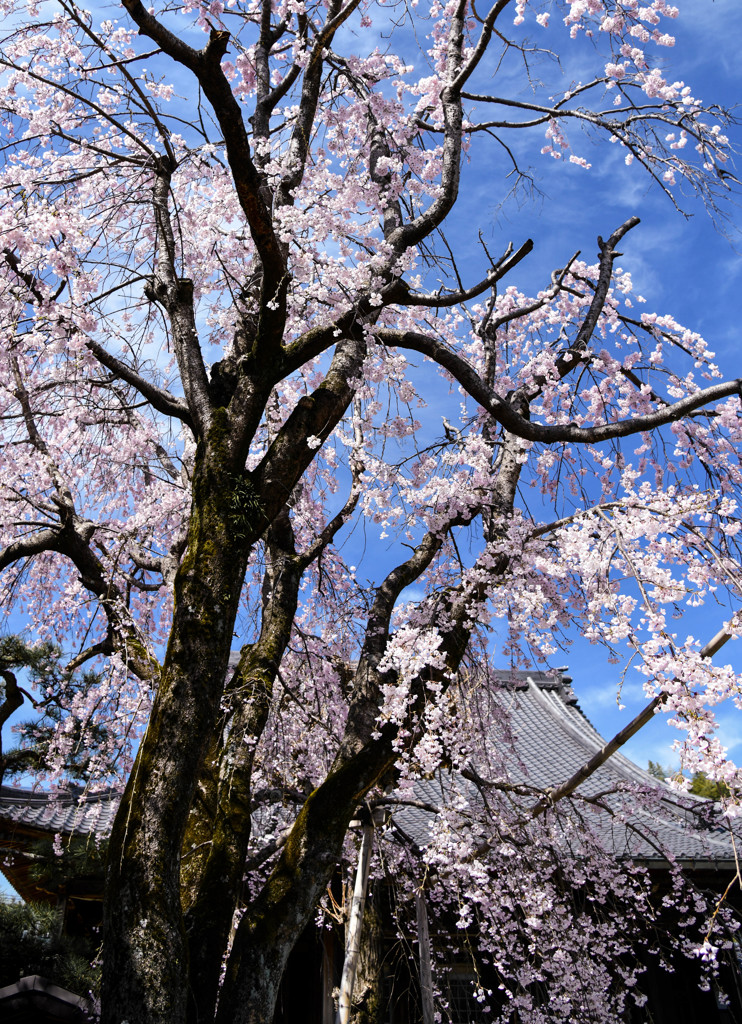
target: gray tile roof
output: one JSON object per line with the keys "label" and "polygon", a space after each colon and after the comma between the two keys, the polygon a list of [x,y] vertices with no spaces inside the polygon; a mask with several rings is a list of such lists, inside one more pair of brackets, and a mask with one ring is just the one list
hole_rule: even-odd
{"label": "gray tile roof", "polygon": [[118,803],[120,794],[111,790],[95,793],[86,792],[79,786],[55,793],[26,790],[2,785],[0,789],[0,823],[6,827],[18,826],[52,835],[56,834],[85,836],[93,833],[103,836],[109,834]]}
{"label": "gray tile roof", "polygon": [[31,975],[22,978],[17,982],[0,989],[0,1006],[2,1010],[3,1020],[9,1024],[27,1022],[33,1020],[58,1022],[58,1024],[84,1024],[92,1019],[94,1008],[92,1001],[69,991],[38,975]]}
{"label": "gray tile roof", "polygon": [[[681,797],[618,752],[581,785],[579,793],[588,798],[611,791],[617,795],[605,797],[618,818],[606,812],[590,813],[590,826],[617,855],[657,862],[664,859],[659,849],[680,860],[706,866],[728,866],[734,859],[733,845],[720,817],[708,822],[709,803],[698,798]],[[543,789],[564,783],[605,743],[579,708],[567,676],[530,672],[499,673],[494,702],[507,713],[508,729],[492,739],[505,767],[508,783]],[[118,794],[111,791],[87,794],[77,787],[56,795],[4,787],[0,789],[0,830],[17,827],[53,834],[108,835],[118,803]],[[455,796],[463,796],[475,807],[481,802],[475,786],[457,773],[441,773],[438,778],[416,782],[414,795],[416,802],[434,807],[447,806]],[[427,845],[435,814],[424,807],[394,807],[393,825],[420,847]],[[663,811],[647,810],[635,798],[628,820],[620,820],[627,790],[639,787],[660,789]],[[266,831],[256,819],[254,833]],[[527,806],[537,797],[521,797]],[[486,768],[473,766],[482,775],[487,776]]]}
{"label": "gray tile roof", "polygon": [[[578,788],[581,797],[600,799],[611,811],[604,811],[585,803],[585,818],[590,828],[616,856],[658,863],[669,857],[698,866],[726,868],[734,864],[734,850],[727,824],[706,799],[677,793],[617,752]],[[530,672],[498,673],[499,686],[493,701],[507,712],[508,731],[492,739],[506,767],[506,783],[544,790],[567,781],[606,743],[577,705],[568,677]],[[449,805],[456,795],[464,796],[474,808],[482,803],[475,786],[457,773],[442,773],[438,778],[419,782],[415,788],[416,799],[437,806]],[[394,824],[420,847],[428,844],[434,816],[428,811],[413,807],[394,812]],[[653,800],[649,810],[635,793],[640,790],[660,792],[659,810]],[[536,802],[537,795],[520,797],[525,808]],[[487,778],[489,773],[482,765],[472,765],[478,774]]]}

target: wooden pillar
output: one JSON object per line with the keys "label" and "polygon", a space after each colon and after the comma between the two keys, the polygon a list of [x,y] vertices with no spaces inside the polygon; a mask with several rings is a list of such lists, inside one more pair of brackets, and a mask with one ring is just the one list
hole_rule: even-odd
{"label": "wooden pillar", "polygon": [[361,843],[348,925],[345,956],[340,991],[337,1019],[337,1024],[348,1024],[351,1009],[353,989],[360,950],[364,910],[368,883],[374,827],[370,821],[362,825],[361,834]]}
{"label": "wooden pillar", "polygon": [[322,941],[323,950],[322,965],[322,1024],[334,1024],[335,1017],[333,1001],[334,968],[335,962],[334,937],[333,933],[323,932]]}
{"label": "wooden pillar", "polygon": [[432,977],[431,954],[427,911],[423,893],[421,889],[416,891],[415,901],[416,905],[419,958],[419,967],[423,1020],[423,1024],[434,1024],[434,1010]]}

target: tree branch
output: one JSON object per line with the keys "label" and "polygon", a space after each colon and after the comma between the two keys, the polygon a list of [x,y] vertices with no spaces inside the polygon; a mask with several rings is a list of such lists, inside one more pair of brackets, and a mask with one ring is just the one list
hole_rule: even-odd
{"label": "tree branch", "polygon": [[545,443],[571,442],[578,443],[595,443],[652,430],[680,420],[696,410],[734,395],[742,396],[742,378],[714,385],[667,405],[653,413],[590,427],[581,427],[573,423],[545,425],[536,423],[522,416],[506,401],[488,388],[468,361],[454,352],[438,339],[410,331],[399,331],[384,328],[374,332],[377,339],[385,345],[413,350],[429,357],[449,372],[472,398],[509,432],[526,440]]}
{"label": "tree branch", "polygon": [[15,674],[8,670],[0,669],[0,677],[4,678],[3,698],[0,704],[0,786],[2,783],[7,764],[7,758],[3,756],[2,739],[2,728],[15,711],[23,705],[23,691],[18,687]]}
{"label": "tree branch", "polygon": [[213,409],[209,384],[203,360],[196,326],[193,296],[193,282],[187,278],[180,278],[176,271],[175,243],[168,205],[171,172],[161,160],[156,167],[153,200],[158,236],[155,271],[152,284],[145,288],[145,295],[152,301],[158,301],[167,312],[170,320],[181,379],[193,427],[197,436],[204,436],[211,421]]}
{"label": "tree branch", "polygon": [[492,7],[483,21],[479,39],[470,54],[466,63],[459,71],[452,83],[452,88],[460,93],[462,88],[471,76],[481,61],[488,47],[496,21],[501,12],[509,5],[510,0],[499,0]]}
{"label": "tree branch", "polygon": [[212,30],[208,44],[201,50],[195,50],[171,32],[143,7],[141,0],[123,0],[124,6],[142,33],[156,42],[167,55],[193,72],[212,106],[223,134],[230,168],[240,204],[245,216],[262,265],[264,274],[263,293],[266,300],[276,300],[286,272],[285,260],[275,232],[270,213],[260,195],[261,179],[253,161],[248,138],[240,107],[222,70],[220,62],[229,45],[229,32]]}
{"label": "tree branch", "polygon": [[124,362],[104,349],[99,343],[92,339],[87,339],[86,346],[99,362],[119,378],[133,387],[158,411],[168,416],[176,417],[189,427],[195,435],[194,422],[188,407],[184,401],[174,396],[166,390],[148,381]]}
{"label": "tree branch", "polygon": [[[464,40],[464,26],[466,2],[459,0],[456,11],[452,16],[449,32],[446,66],[446,76],[452,84],[446,86],[441,94],[444,125],[444,137],[440,192],[429,208],[408,224],[402,225],[392,232],[388,239],[389,245],[397,252],[401,252],[419,242],[440,225],[452,208],[458,198],[463,127],[463,117],[460,87],[455,86],[456,78],[461,69]],[[510,0],[500,0],[501,4]]]}
{"label": "tree branch", "polygon": [[383,289],[381,294],[386,304],[392,304],[404,306],[421,306],[439,308],[444,308],[468,301],[480,295],[503,277],[519,263],[533,250],[534,242],[528,238],[514,254],[511,243],[504,255],[481,281],[467,289],[447,292],[443,291],[430,294],[420,294],[412,292],[400,281],[396,279]]}
{"label": "tree branch", "polygon": [[[165,390],[149,382],[120,359],[111,354],[95,340],[88,338],[85,342],[86,346],[99,362],[118,377],[132,386],[159,411],[166,415],[177,417],[193,430],[193,423],[186,404]],[[36,303],[40,305],[47,300],[41,290],[41,282],[33,275],[23,270],[15,253],[6,248],[2,254],[8,266],[23,282]],[[67,325],[72,332],[77,333],[79,328],[62,316],[59,325]],[[51,297],[52,302],[58,297],[65,282],[56,291]]]}
{"label": "tree branch", "polygon": [[251,475],[253,486],[262,497],[264,514],[268,523],[283,505],[294,486],[314,457],[314,451],[308,444],[308,437],[317,437],[321,443],[325,441],[344,414],[354,394],[351,384],[359,375],[366,349],[365,343],[359,339],[338,344],[326,377],[311,395],[302,397],[286,421],[281,427],[266,454]]}
{"label": "tree branch", "polygon": [[13,563],[28,557],[55,550],[59,531],[49,528],[11,542],[0,550],[0,572]]}

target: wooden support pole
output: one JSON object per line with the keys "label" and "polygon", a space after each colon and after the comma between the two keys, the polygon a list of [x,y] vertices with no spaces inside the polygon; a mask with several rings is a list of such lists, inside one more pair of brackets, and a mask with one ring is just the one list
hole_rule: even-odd
{"label": "wooden support pole", "polygon": [[415,895],[419,956],[419,968],[423,1017],[423,1024],[434,1024],[434,1009],[432,976],[431,955],[427,911],[424,896],[421,890],[417,890]]}
{"label": "wooden support pole", "polygon": [[337,1018],[337,1024],[348,1024],[352,1002],[353,989],[360,951],[363,919],[368,883],[374,827],[371,821],[362,825],[361,836],[361,843],[348,925],[345,956],[340,991]]}

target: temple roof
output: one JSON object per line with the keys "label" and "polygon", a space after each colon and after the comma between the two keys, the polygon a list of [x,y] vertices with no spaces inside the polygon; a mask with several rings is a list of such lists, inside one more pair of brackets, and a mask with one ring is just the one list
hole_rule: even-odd
{"label": "temple roof", "polygon": [[88,835],[92,833],[104,836],[109,833],[118,804],[120,794],[111,790],[99,792],[87,792],[81,787],[75,786],[53,793],[2,786],[0,790],[0,820],[4,823],[13,822],[21,829],[46,835]]}
{"label": "temple roof", "polygon": [[[26,901],[55,902],[58,893],[47,889],[37,876],[36,867],[38,855],[33,848],[35,844],[49,840],[58,835],[83,838],[95,843],[109,834],[119,800],[119,793],[111,790],[96,793],[88,792],[75,786],[52,793],[2,786],[0,790],[0,870],[19,895]],[[101,899],[103,882],[97,878],[77,878],[72,888],[77,896],[86,899]]]}
{"label": "temple roof", "polygon": [[[577,793],[587,801],[597,797],[612,813],[585,802],[585,818],[604,846],[618,856],[655,864],[666,863],[669,856],[689,866],[717,869],[735,868],[734,848],[728,821],[713,811],[714,804],[700,797],[678,792],[645,771],[618,751],[580,785]],[[499,685],[494,699],[507,714],[508,728],[497,740],[507,767],[507,782],[545,790],[566,782],[588,761],[605,746],[605,742],[579,707],[568,677],[560,673],[516,672],[497,674]],[[461,775],[446,773],[436,778],[415,783],[415,796],[436,807],[450,803],[455,788],[476,803],[476,787]],[[394,825],[422,848],[428,844],[433,815],[418,808],[407,808],[394,814]],[[642,790],[660,792],[660,803],[653,799],[645,806],[634,794]],[[487,779],[491,776],[482,765],[473,765],[477,773]]]}
{"label": "temple roof", "polygon": [[[579,794],[588,800],[600,794],[612,813],[585,805],[590,812],[590,826],[616,855],[655,864],[666,863],[667,855],[691,866],[724,870],[734,865],[734,849],[725,819],[707,814],[711,805],[703,799],[677,793],[617,752],[579,787]],[[494,740],[501,764],[506,764],[507,782],[542,790],[564,783],[605,744],[579,707],[568,677],[561,673],[499,672],[485,690],[506,724]],[[77,786],[53,794],[4,786],[0,788],[0,868],[17,889],[27,888],[28,865],[21,851],[35,840],[60,835],[102,838],[109,834],[119,799],[117,791],[89,792]],[[436,777],[415,782],[415,800],[436,807],[446,806],[459,792],[476,804],[478,797],[474,783],[458,773],[440,772]],[[429,809],[402,806],[394,809],[392,824],[397,831],[420,847],[427,845],[435,816]],[[626,793],[638,788],[661,790],[661,810],[644,808],[640,799],[633,799],[628,817],[625,811]],[[492,776],[492,765],[472,765],[474,771],[486,779]],[[254,832],[262,831],[256,820]]]}

